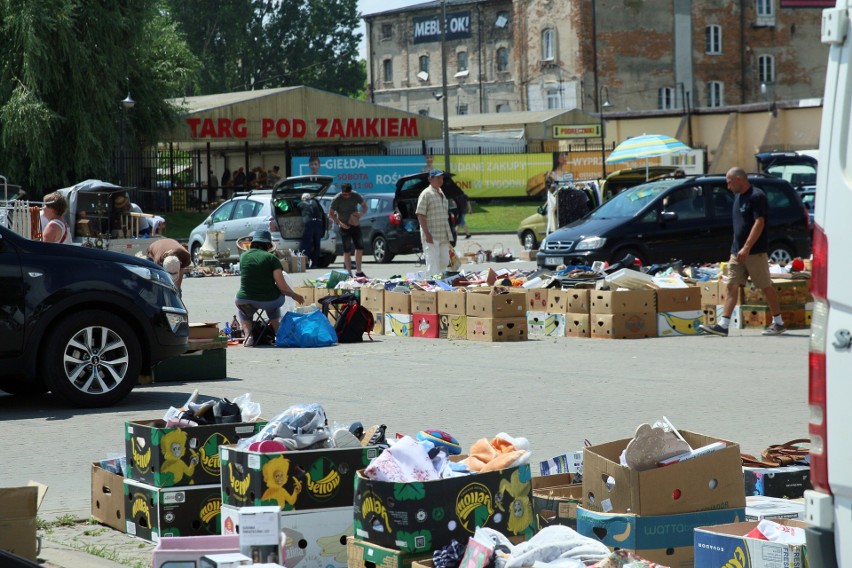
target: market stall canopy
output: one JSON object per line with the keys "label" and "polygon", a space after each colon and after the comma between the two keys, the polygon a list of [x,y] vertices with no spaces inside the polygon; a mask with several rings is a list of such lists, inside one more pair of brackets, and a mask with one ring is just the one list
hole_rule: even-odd
{"label": "market stall canopy", "polygon": [[437,119],[394,109],[303,86],[279,88],[173,99],[168,101],[180,110],[181,118],[174,130],[163,138],[164,142],[179,143],[183,149],[203,148],[208,143],[216,149],[240,148],[247,143],[254,147],[330,143],[358,144],[442,138],[442,122]]}

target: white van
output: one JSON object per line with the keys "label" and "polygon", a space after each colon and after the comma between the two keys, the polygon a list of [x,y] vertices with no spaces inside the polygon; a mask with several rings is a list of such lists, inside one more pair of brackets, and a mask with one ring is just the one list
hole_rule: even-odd
{"label": "white van", "polygon": [[809,361],[809,390],[811,450],[810,455],[812,490],[805,493],[807,519],[813,526],[807,530],[809,566],[852,568],[852,408],[852,270],[852,225],[849,220],[852,204],[852,40],[850,36],[849,0],[838,0],[835,8],[823,10],[822,42],[830,46],[822,117],[813,238],[812,292],[814,299]]}

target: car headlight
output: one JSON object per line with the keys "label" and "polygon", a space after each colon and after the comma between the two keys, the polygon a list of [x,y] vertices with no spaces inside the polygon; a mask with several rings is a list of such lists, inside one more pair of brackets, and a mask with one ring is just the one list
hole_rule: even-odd
{"label": "car headlight", "polygon": [[164,270],[151,269],[143,266],[120,263],[120,265],[129,271],[144,279],[149,280],[156,284],[172,289],[176,289],[173,281],[170,275]]}
{"label": "car headlight", "polygon": [[188,323],[188,317],[186,311],[167,308],[163,308],[164,313],[170,326],[172,332],[176,333],[181,326]]}
{"label": "car headlight", "polygon": [[598,237],[587,237],[578,243],[575,250],[592,250],[602,248],[606,242],[606,238]]}

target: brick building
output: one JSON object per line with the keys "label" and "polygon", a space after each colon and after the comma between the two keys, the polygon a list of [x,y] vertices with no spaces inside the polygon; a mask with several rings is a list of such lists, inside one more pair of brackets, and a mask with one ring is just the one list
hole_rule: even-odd
{"label": "brick building", "polygon": [[[596,113],[605,99],[615,112],[708,108],[822,97],[827,50],[820,42],[821,8],[834,5],[833,0],[445,0],[448,25],[446,41],[448,104],[450,115],[559,109]],[[374,103],[431,116],[442,116],[442,77],[440,28],[441,0],[366,15],[369,91]]]}

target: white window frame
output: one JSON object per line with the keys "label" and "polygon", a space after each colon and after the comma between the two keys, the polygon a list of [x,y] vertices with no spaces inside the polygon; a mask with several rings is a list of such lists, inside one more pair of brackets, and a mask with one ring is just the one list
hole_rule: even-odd
{"label": "white window frame", "polygon": [[719,107],[724,106],[724,83],[720,81],[711,81],[707,83],[707,99],[709,107]]}
{"label": "white window frame", "polygon": [[755,22],[757,26],[774,27],[776,15],[775,8],[775,0],[755,0],[756,22]]}
{"label": "white window frame", "polygon": [[[509,53],[507,47],[499,47],[496,51],[495,58],[496,62],[495,63],[497,72],[508,72],[509,68]],[[504,56],[501,60],[501,52]]]}
{"label": "white window frame", "polygon": [[384,83],[393,83],[393,59],[384,59],[382,63],[382,78]]}
{"label": "white window frame", "polygon": [[705,27],[705,54],[716,55],[722,54],[722,29],[720,25],[712,24]]}
{"label": "white window frame", "polygon": [[[419,72],[424,72],[428,74],[430,73],[429,69],[430,63],[430,56],[427,54],[419,56],[418,64],[419,68]],[[425,62],[425,68],[424,65],[424,60]]]}
{"label": "white window frame", "polygon": [[658,109],[663,110],[668,110],[675,109],[675,90],[670,87],[663,87],[658,90]]}
{"label": "white window frame", "polygon": [[554,28],[547,28],[542,31],[541,37],[542,57],[542,61],[550,62],[556,60],[556,32]]}
{"label": "white window frame", "polygon": [[562,107],[561,94],[561,90],[558,88],[550,88],[546,90],[545,95],[546,109],[558,109]]}
{"label": "white window frame", "polygon": [[771,55],[760,55],[757,62],[758,74],[758,82],[764,84],[772,84],[776,82],[776,72],[775,57]]}

